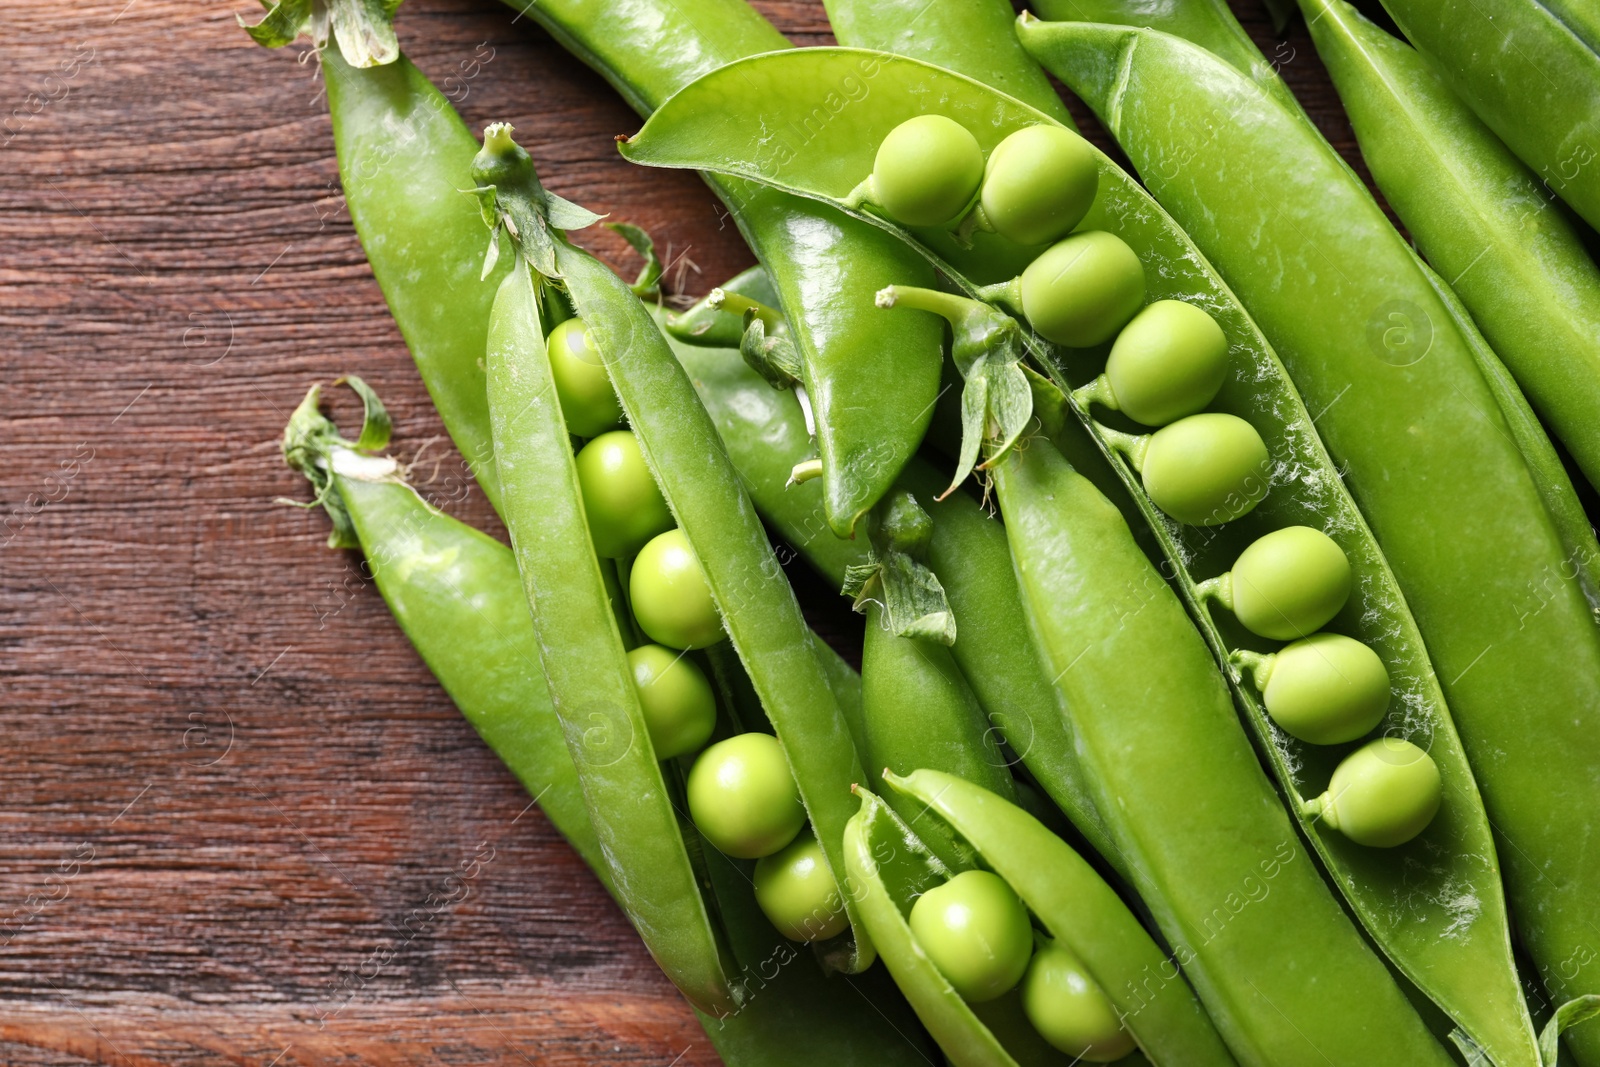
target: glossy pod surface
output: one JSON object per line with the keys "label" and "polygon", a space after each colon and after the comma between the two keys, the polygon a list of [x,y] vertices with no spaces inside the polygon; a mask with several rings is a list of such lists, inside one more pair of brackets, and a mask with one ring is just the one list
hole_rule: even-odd
{"label": "glossy pod surface", "polygon": [[[1600,345],[1600,273],[1550,193],[1452,91],[1426,59],[1361,16],[1341,0],[1304,0],[1307,22],[1350,118],[1374,181],[1429,261],[1450,283],[1540,414],[1576,459],[1592,486],[1600,483]],[[1600,7],[1587,5],[1598,19]]]}
{"label": "glossy pod surface", "polygon": [[[805,366],[805,386],[816,413],[826,523],[842,537],[848,537],[859,519],[887,490],[922,438],[939,386],[942,332],[932,323],[898,329],[884,322],[869,303],[847,298],[845,293],[871,293],[888,284],[915,278],[932,285],[932,272],[916,255],[839,212],[749,183],[712,178],[710,182],[729,208],[738,227],[774,280]],[[540,23],[561,43],[610,82],[641,115],[648,115],[675,92],[709,70],[750,55],[789,47],[787,40],[742,0],[635,0],[597,5],[580,0],[544,0],[531,6],[520,0],[507,0],[508,6]]]}
{"label": "glossy pod surface", "polygon": [[658,963],[698,1009],[711,1013],[730,1011],[739,1005],[729,979],[730,963],[703,898],[667,785],[653,751],[600,563],[590,544],[570,441],[544,352],[537,297],[529,270],[520,264],[502,283],[490,320],[487,361],[502,501],[528,603],[539,605],[532,618],[550,692],[622,905]]}
{"label": "glossy pod surface", "polygon": [[1122,516],[1042,438],[1007,456],[996,468],[999,495],[1032,627],[1074,712],[1080,751],[1106,819],[1133,868],[1138,887],[1229,1045],[1242,1062],[1259,1065],[1289,1063],[1449,1062],[1321,880],[1239,726],[1222,676],[1180,603],[1136,545]]}
{"label": "glossy pod surface", "polygon": [[[1600,645],[1585,589],[1597,552],[1566,477],[1447,289],[1422,266],[1359,182],[1314,129],[1228,65],[1184,41],[1147,31],[1061,23],[1024,25],[1023,41],[1104,116],[1158,198],[1176,215],[1261,323],[1308,404],[1319,411],[1317,426],[1384,549],[1430,651],[1496,831],[1518,928],[1559,1000],[1600,986],[1600,960],[1558,968],[1591,939],[1592,900],[1600,886],[1600,806],[1591,783],[1600,743],[1582,719],[1600,700]],[[1475,1038],[1509,1062],[1532,1062],[1533,1039],[1511,1001],[1470,1021],[1461,1014],[1489,994],[1479,981],[1451,995],[1419,980]],[[1232,119],[1217,125],[1172,124],[1164,116],[1198,106]],[[1243,192],[1244,188],[1277,190],[1272,198]]]}
{"label": "glossy pod surface", "polygon": [[[1401,732],[1435,752],[1445,783],[1445,805],[1424,836],[1410,846],[1433,881],[1429,892],[1420,895],[1407,868],[1317,827],[1292,806],[1355,912],[1393,960],[1476,1033],[1509,1026],[1515,1044],[1529,1027],[1510,955],[1505,909],[1489,825],[1415,623],[1376,544],[1319,440],[1311,419],[1261,332],[1189,239],[1132,179],[1102,157],[1099,193],[1084,226],[1114,232],[1140,253],[1153,300],[1180,299],[1205,309],[1220,325],[1229,342],[1229,375],[1211,408],[1249,421],[1269,444],[1274,476],[1265,498],[1250,514],[1216,530],[1176,526],[1151,504],[1130,467],[1118,459],[1112,464],[1167,556],[1219,662],[1244,638],[1225,632],[1200,603],[1196,580],[1221,574],[1253,540],[1275,529],[1314,522],[1337,540],[1351,561],[1357,581],[1343,627],[1379,652],[1394,683]],[[899,118],[934,106],[973,129],[987,148],[1012,130],[1046,120],[1043,116],[960,76],[912,61],[840,50],[812,49],[740,62],[710,75],[668,103],[624,149],[632,158],[661,165],[738,168],[761,156],[762,144],[741,127],[700,121],[756,84],[778,101],[797,83],[824,87],[846,78],[871,79],[875,110],[848,110],[834,126],[855,122],[820,152],[768,173],[753,165],[746,172],[823,199],[848,195],[855,176],[870,170],[872,146]],[[1338,756],[1295,741],[1273,727],[1253,689],[1232,671],[1229,678],[1290,801],[1324,790]],[[1041,350],[1039,356],[1064,383],[1094,376],[1078,354]],[[951,266],[951,275],[975,294],[978,289]],[[1451,888],[1472,885],[1466,898]]]}
{"label": "glossy pod surface", "polygon": [[1600,55],[1546,6],[1534,0],[1507,0],[1490,12],[1467,0],[1385,0],[1383,5],[1415,47],[1432,59],[1455,91],[1555,194],[1559,195],[1593,227],[1600,227],[1600,61]]}
{"label": "glossy pod surface", "polygon": [[[985,712],[1048,795],[1113,866],[1120,862],[1088,795],[1066,726],[1026,628],[1003,529],[972,497],[960,493],[935,501],[948,482],[919,458],[910,461],[899,483],[924,502],[935,523],[927,562],[940,579],[960,626],[951,652]],[[733,351],[673,344],[675,352],[689,374],[759,511],[816,569],[835,582],[842,582],[847,565],[864,562],[865,538],[850,543],[833,537],[823,518],[821,486],[815,481],[785,486],[792,466],[806,455],[809,445],[803,413],[793,392],[774,390]]]}
{"label": "glossy pod surface", "polygon": [[493,505],[500,503],[482,362],[489,314],[503,267],[488,280],[480,279],[484,238],[482,219],[472,200],[456,191],[473,187],[468,167],[477,142],[448,101],[404,56],[384,67],[352,68],[334,47],[321,53],[342,185],[348,209],[378,283],[449,434]]}

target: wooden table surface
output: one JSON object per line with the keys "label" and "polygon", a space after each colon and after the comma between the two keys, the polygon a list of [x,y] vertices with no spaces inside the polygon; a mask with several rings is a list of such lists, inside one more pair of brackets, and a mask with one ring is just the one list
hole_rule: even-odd
{"label": "wooden table surface", "polygon": [[[255,5],[164,0],[6,0],[0,14],[0,438],[0,723],[6,743],[0,802],[0,1057],[13,1064],[713,1064],[717,1057],[615,907],[432,681],[350,554],[326,550],[324,516],[277,503],[307,495],[277,450],[284,421],[310,383],[354,371],[376,385],[395,416],[398,452],[435,458],[446,481],[459,470],[344,213],[317,66],[299,49],[257,49],[234,22]],[[647,228],[680,259],[684,289],[700,293],[751,260],[710,193],[692,176],[629,167],[611,141],[638,121],[605,84],[530,23],[489,0],[411,0],[399,13],[401,42],[425,72],[448,87],[471,126],[509,118],[554,191]],[[1240,15],[1347,158],[1354,143],[1302,26],[1277,42],[1255,0],[1240,0]],[[757,3],[798,44],[830,43],[821,3]],[[848,645],[854,623],[830,591],[804,581],[807,607]],[[476,859],[465,898],[439,907],[444,879]],[[499,532],[475,490],[454,513]],[[600,253],[632,271],[620,240],[586,230]]]}

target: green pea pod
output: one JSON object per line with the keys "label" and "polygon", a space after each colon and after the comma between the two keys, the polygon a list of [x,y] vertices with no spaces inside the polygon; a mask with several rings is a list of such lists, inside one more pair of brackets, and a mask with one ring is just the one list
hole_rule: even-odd
{"label": "green pea pod", "polygon": [[[1139,548],[1120,513],[1042,437],[997,464],[996,484],[1031,625],[1065,702],[1072,708],[1080,755],[1106,820],[1134,871],[1138,887],[1220,1030],[1241,1062],[1252,1063],[1450,1063],[1320,878],[1241,732],[1222,676],[1178,600]],[[1313,983],[1301,971],[1314,967]]]}
{"label": "green pea pod", "polygon": [[533,619],[549,688],[623,907],[661,968],[697,1008],[712,1015],[739,1007],[728,978],[730,963],[713,927],[683,835],[674,801],[652,751],[620,632],[588,534],[570,443],[545,354],[537,291],[529,268],[519,262],[501,285],[489,322],[487,356],[490,404],[505,515],[529,605],[537,604]]}
{"label": "green pea pod", "polygon": [[476,141],[447,100],[403,55],[387,66],[354,68],[332,47],[321,54],[341,180],[348,209],[377,280],[445,426],[493,506],[500,506],[482,363],[486,325],[499,275],[482,279],[480,258],[463,254],[466,249],[482,249],[486,243],[477,206],[459,191],[472,186],[467,164]]}
{"label": "green pea pod", "polygon": [[[897,330],[875,314],[869,295],[900,275],[917,276],[932,285],[932,272],[913,253],[836,211],[748,183],[712,178],[710,182],[775,283],[801,356],[807,393],[817,416],[817,448],[821,460],[824,510],[829,527],[841,537],[850,538],[856,523],[886,491],[921,442],[937,394],[942,334],[935,323]],[[788,47],[788,42],[743,0],[635,0],[597,5],[581,0],[507,0],[509,5],[546,27],[561,43],[609,81],[639,113],[646,115],[680,88],[717,66],[750,55]],[[861,293],[865,299],[844,298],[845,293]]]}
{"label": "green pea pod", "polygon": [[[1593,953],[1592,902],[1600,893],[1600,852],[1582,844],[1600,823],[1600,803],[1590,781],[1600,745],[1584,718],[1600,699],[1600,640],[1590,607],[1597,550],[1569,482],[1553,464],[1550,447],[1444,284],[1420,262],[1326,141],[1229,66],[1179,39],[1147,31],[1062,23],[1024,25],[1022,40],[1102,115],[1148,183],[1252,310],[1317,417],[1317,426],[1384,549],[1428,646],[1493,823],[1518,932],[1558,1000],[1600,989],[1600,954]],[[1172,109],[1198,117],[1186,123],[1168,122]]]}
{"label": "green pea pod", "polygon": [[[315,410],[320,390],[314,387],[286,430],[285,454],[320,487],[319,497],[339,524],[348,526],[365,555],[372,578],[405,633],[458,708],[613,895],[612,876],[586,808],[581,786],[552,703],[511,549],[431,507],[403,481],[393,461],[365,453],[384,442],[341,443],[334,427]],[[698,1012],[702,1026],[726,1063],[756,1067],[814,1062],[814,1055],[843,1064],[924,1064],[927,1059],[902,999],[892,989],[872,988],[867,994],[827,978],[813,962],[795,960],[795,948],[777,937],[758,909],[743,872],[723,881],[714,865],[709,870],[718,887],[718,910],[750,995],[738,1010],[715,1017]],[[859,679],[836,657],[840,688],[859,692]]]}
{"label": "green pea pod", "polygon": [[942,821],[974,850],[983,866],[1006,880],[1053,938],[1067,946],[1087,967],[1124,1019],[1144,1052],[1157,1064],[1205,1065],[1235,1062],[1185,979],[1111,887],[1072,849],[1024,810],[970,781],[932,769],[920,769],[906,776],[886,775],[891,792],[909,798]]}
{"label": "green pea pod", "polygon": [[[988,790],[1015,802],[1015,785],[995,737],[976,698],[948,648],[929,638],[899,637],[884,624],[882,608],[872,603],[867,609],[867,626],[862,659],[863,707],[871,781],[890,771],[906,773],[923,766],[981,783]],[[972,867],[972,858],[938,822],[924,823],[925,805],[891,794],[889,803],[948,868],[960,870]]]}
{"label": "green pea pod", "polygon": [[1575,458],[1592,485],[1600,481],[1600,347],[1600,275],[1572,227],[1533,175],[1448,87],[1437,73],[1416,51],[1378,28],[1341,0],[1301,0],[1313,38],[1344,103],[1373,178],[1425,256],[1445,276],[1542,415]]}
{"label": "green pea pod", "polygon": [[[1356,845],[1301,809],[1299,799],[1322,792],[1344,752],[1298,742],[1273,726],[1255,689],[1231,666],[1228,678],[1306,834],[1363,924],[1403,972],[1489,1048],[1533,1050],[1533,1038],[1511,960],[1507,917],[1489,822],[1420,633],[1400,589],[1281,364],[1249,316],[1184,234],[1124,172],[1103,161],[1100,194],[1085,225],[1121,235],[1144,261],[1149,299],[1179,299],[1206,309],[1222,328],[1230,349],[1228,378],[1211,409],[1250,421],[1270,444],[1274,485],[1254,512],[1221,528],[1177,525],[1158,512],[1133,471],[1118,458],[1112,462],[1167,557],[1167,564],[1219,661],[1248,636],[1224,631],[1203,607],[1200,579],[1223,573],[1254,538],[1283,526],[1311,523],[1337,539],[1360,577],[1338,625],[1379,652],[1398,694],[1386,730],[1428,746],[1448,782],[1446,813],[1399,858]],[[839,117],[858,124],[820,154],[771,172],[768,178],[812,195],[839,195],[870,165],[872,146],[905,115],[933,107],[978,132],[982,146],[1046,117],[958,76],[903,59],[811,49],[804,57],[781,55],[741,63],[708,76],[657,112],[628,148],[646,161],[722,168],[763,150],[735,129],[713,131],[700,119],[705,99],[749,80],[824,85],[840,76],[825,65],[870,65],[875,105],[871,113]],[[1040,349],[1036,353],[1050,372],[1079,382],[1099,368],[1080,355]],[[1119,438],[1076,410],[1108,457]],[[942,269],[971,293],[983,292],[947,263]],[[1427,889],[1420,892],[1416,872],[1424,870]]]}
{"label": "green pea pod", "polygon": [[[972,497],[959,493],[935,501],[945,483],[928,463],[913,458],[897,483],[924,501],[935,522],[927,562],[939,578],[960,627],[950,651],[984,711],[1045,792],[1094,848],[1126,877],[1119,855],[1093,805],[1076,758],[1067,720],[1061,714],[1026,627],[1003,528]],[[731,351],[675,344],[673,349],[690,376],[756,506],[781,535],[827,578],[841,584],[849,566],[865,562],[864,538],[847,542],[833,537],[824,523],[820,486],[813,481],[785,487],[788,471],[807,454],[808,440],[802,408],[793,392],[775,390]]]}
{"label": "green pea pod", "polygon": [[1539,0],[1542,6],[1557,16],[1571,32],[1578,36],[1591,51],[1600,52],[1600,10],[1582,0]]}
{"label": "green pea pod", "polygon": [[[1224,0],[1094,0],[1038,0],[1029,7],[1046,20],[1086,22],[1146,27],[1184,38],[1208,50],[1258,82],[1284,106],[1300,111],[1299,102],[1277,74],[1277,64],[1264,57]],[[1293,0],[1282,0],[1286,14],[1294,11]]]}
{"label": "green pea pod", "polygon": [[[1384,0],[1384,6],[1413,45],[1433,62],[1459,96],[1536,174],[1539,180],[1593,226],[1600,229],[1600,54],[1547,6],[1535,0],[1506,0],[1489,11],[1470,0]],[[1593,29],[1593,14],[1584,23]]]}

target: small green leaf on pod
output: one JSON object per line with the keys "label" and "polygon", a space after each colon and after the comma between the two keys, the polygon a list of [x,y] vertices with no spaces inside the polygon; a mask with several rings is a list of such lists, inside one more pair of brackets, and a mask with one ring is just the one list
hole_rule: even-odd
{"label": "small green leaf on pod", "polygon": [[864,612],[869,600],[882,604],[884,625],[896,636],[933,639],[949,647],[956,639],[956,622],[938,577],[922,562],[932,535],[932,521],[911,493],[901,492],[885,498],[874,511],[868,562],[847,567],[842,593],[853,598],[855,611]]}
{"label": "small green leaf on pod", "polygon": [[1559,1038],[1562,1033],[1571,1027],[1600,1015],[1600,995],[1592,994],[1577,997],[1564,1003],[1557,1009],[1541,1034],[1539,1042],[1540,1053],[1546,1067],[1555,1067],[1558,1061]]}
{"label": "small green leaf on pod", "polygon": [[366,412],[361,439],[372,444],[348,441],[340,435],[336,425],[320,411],[321,385],[313,385],[290,418],[284,433],[281,450],[287,464],[307,477],[316,492],[309,504],[283,498],[278,502],[306,508],[322,507],[332,523],[327,545],[334,549],[361,548],[358,535],[333,480],[334,472],[371,481],[400,480],[399,466],[392,459],[364,454],[387,443],[390,423],[383,405],[361,379],[351,376],[339,380],[351,386],[362,398]]}
{"label": "small green leaf on pod", "polygon": [[284,47],[291,43],[304,32],[308,31],[312,12],[312,0],[278,0],[258,23],[248,25],[242,15],[235,15],[238,23],[258,45],[270,48]]}
{"label": "small green leaf on pod", "polygon": [[512,139],[513,126],[502,122],[485,126],[482,148],[472,162],[471,175],[477,186],[471,191],[478,197],[485,222],[492,230],[503,227],[521,254],[544,279],[561,278],[554,254],[559,232],[587,227],[603,217],[543,189],[529,154]]}
{"label": "small green leaf on pod", "polygon": [[746,363],[776,389],[788,389],[800,382],[803,369],[798,351],[785,330],[768,335],[766,322],[755,308],[747,308],[744,313],[744,331],[739,342],[739,350]]}
{"label": "small green leaf on pod", "polygon": [[378,451],[387,446],[392,433],[392,422],[385,407],[373,389],[359,376],[349,375],[335,380],[335,385],[345,384],[356,393],[363,403],[363,426],[354,447],[363,451]]}

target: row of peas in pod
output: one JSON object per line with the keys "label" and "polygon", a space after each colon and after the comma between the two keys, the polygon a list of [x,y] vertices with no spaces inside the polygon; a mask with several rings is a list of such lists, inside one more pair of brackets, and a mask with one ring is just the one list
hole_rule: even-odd
{"label": "row of peas in pod", "polygon": [[595,554],[628,565],[627,596],[634,624],[651,641],[629,650],[628,659],[655,757],[663,761],[698,753],[687,778],[689,816],[703,837],[726,856],[758,860],[753,876],[756,901],[777,930],[793,941],[819,941],[839,935],[848,926],[842,896],[811,831],[793,774],[776,738],[761,732],[740,733],[706,747],[717,723],[716,699],[711,684],[690,653],[721,642],[725,634],[699,561],[674,521],[631,429],[618,428],[624,416],[601,358],[582,319],[570,318],[553,328],[546,349],[564,418],[574,434],[591,438],[577,451],[575,466]]}
{"label": "row of peas in pod", "polygon": [[[1112,341],[1103,373],[1072,396],[1083,409],[1098,403],[1154,431],[1136,436],[1095,423],[1095,431],[1132,464],[1153,504],[1175,521],[1199,527],[1223,524],[1251,512],[1269,490],[1270,457],[1259,431],[1237,415],[1206,411],[1228,377],[1228,345],[1222,329],[1206,310],[1181,300],[1145,302],[1145,278],[1138,256],[1119,236],[1101,230],[1074,231],[1094,201],[1097,165],[1083,138],[1058,126],[1023,127],[999,143],[986,161],[973,134],[945,115],[923,115],[903,122],[886,136],[855,198],[903,225],[990,229],[1023,245],[1054,241],[1016,279],[990,288],[994,297],[1018,310],[1040,337],[1067,348],[1088,349]],[[1273,655],[1237,650],[1232,660],[1250,671],[1269,715],[1287,733],[1310,744],[1351,743],[1379,726],[1390,703],[1390,684],[1385,665],[1372,649],[1347,635],[1318,632],[1343,609],[1352,587],[1350,564],[1336,541],[1315,528],[1297,525],[1267,534],[1245,549],[1230,572],[1202,584],[1200,593],[1233,610],[1241,625],[1258,636],[1290,642]],[[1338,766],[1324,795],[1307,802],[1307,810],[1360,844],[1386,848],[1408,842],[1426,827],[1438,810],[1443,789],[1438,769],[1425,750],[1399,737],[1381,737],[1355,751]],[[899,288],[899,301],[948,314],[952,298]]]}

